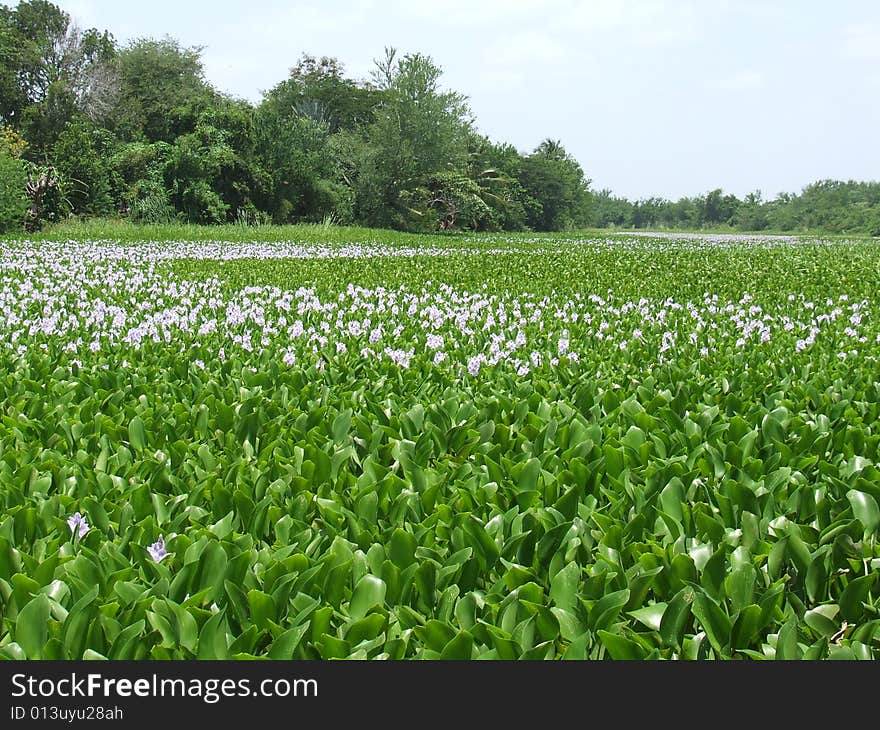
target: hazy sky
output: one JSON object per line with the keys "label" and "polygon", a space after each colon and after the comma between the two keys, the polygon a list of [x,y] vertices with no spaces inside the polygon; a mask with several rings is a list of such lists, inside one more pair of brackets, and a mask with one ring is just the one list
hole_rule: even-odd
{"label": "hazy sky", "polygon": [[365,78],[386,45],[430,55],[444,70],[444,85],[468,95],[480,131],[529,152],[545,137],[558,138],[579,161],[596,189],[607,188],[630,198],[691,195],[721,187],[740,196],[758,188],[769,198],[781,191],[795,191],[820,178],[880,180],[880,0],[447,0],[251,1],[211,0],[55,0],[84,27],[107,28],[123,43],[133,38],[171,35],[186,45],[203,45],[206,76],[219,89],[254,101],[285,77],[302,52],[338,57],[352,77]]}

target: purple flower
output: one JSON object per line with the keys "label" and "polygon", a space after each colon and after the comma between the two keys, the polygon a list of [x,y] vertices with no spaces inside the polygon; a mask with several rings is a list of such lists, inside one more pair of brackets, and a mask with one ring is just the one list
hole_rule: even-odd
{"label": "purple flower", "polygon": [[165,544],[164,538],[161,534],[158,540],[147,548],[147,550],[154,561],[154,562],[159,563],[168,555]]}
{"label": "purple flower", "polygon": [[88,525],[86,517],[79,512],[77,512],[67,519],[67,523],[71,530],[73,536],[77,536],[82,539],[91,527]]}

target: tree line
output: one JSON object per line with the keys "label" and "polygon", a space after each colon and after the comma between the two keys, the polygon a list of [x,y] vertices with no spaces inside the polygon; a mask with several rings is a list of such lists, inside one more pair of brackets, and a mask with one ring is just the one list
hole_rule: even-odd
{"label": "tree line", "polygon": [[764,200],[760,191],[749,193],[742,200],[717,188],[702,196],[684,197],[675,202],[655,197],[633,202],[614,195],[608,190],[591,193],[590,220],[595,227],[658,229],[728,229],[744,231],[767,231],[790,232],[816,231],[834,234],[865,234],[880,237],[880,182],[820,180],[806,186],[799,194],[782,193],[772,200]]}
{"label": "tree line", "polygon": [[219,92],[205,79],[200,47],[185,47],[173,38],[142,38],[120,45],[107,30],[80,29],[66,12],[46,0],[28,0],[12,8],[0,4],[0,230],[37,229],[46,222],[76,217],[123,216],[135,222],[241,223],[246,225],[322,222],[396,228],[411,231],[466,230],[555,231],[591,227],[738,227],[751,230],[821,228],[843,232],[880,233],[880,184],[824,182],[766,203],[757,193],[740,200],[719,190],[674,202],[654,198],[633,202],[591,188],[582,168],[558,140],[546,139],[528,153],[480,134],[465,96],[441,86],[441,69],[429,56],[386,49],[368,80],[350,79],[337,59],[302,55],[289,74],[256,104]]}

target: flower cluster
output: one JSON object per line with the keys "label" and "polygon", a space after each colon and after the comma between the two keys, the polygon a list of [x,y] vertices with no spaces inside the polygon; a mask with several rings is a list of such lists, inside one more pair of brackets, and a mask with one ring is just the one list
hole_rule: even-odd
{"label": "flower cluster", "polygon": [[[676,298],[625,298],[610,292],[596,293],[469,290],[427,282],[417,290],[402,285],[365,287],[347,283],[329,293],[305,286],[280,287],[261,284],[232,289],[218,275],[189,280],[162,263],[177,258],[411,256],[407,247],[197,243],[176,245],[88,243],[58,245],[15,242],[0,245],[0,347],[20,356],[40,350],[78,365],[90,359],[115,357],[125,365],[147,344],[179,349],[200,348],[221,358],[271,353],[288,367],[317,367],[354,357],[383,360],[402,368],[421,367],[440,368],[476,377],[491,367],[508,367],[522,376],[537,368],[582,362],[616,362],[648,368],[672,358],[701,359],[717,353],[771,347],[797,354],[808,350],[824,337],[846,356],[856,355],[867,345],[877,344],[868,300],[850,301],[846,293],[816,301],[798,292],[774,303],[756,301],[749,293],[730,301],[708,292],[694,301]],[[763,237],[748,245],[787,245],[790,239]],[[427,247],[418,254],[444,256],[448,249]],[[205,357],[197,356],[192,365],[204,368]],[[584,241],[580,245],[611,245],[601,241]],[[727,245],[723,236],[714,245]]]}

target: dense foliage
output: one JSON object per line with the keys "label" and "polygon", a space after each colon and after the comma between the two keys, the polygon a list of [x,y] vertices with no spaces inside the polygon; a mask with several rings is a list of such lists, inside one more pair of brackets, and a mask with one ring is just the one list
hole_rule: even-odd
{"label": "dense foliage", "polygon": [[285,79],[256,106],[217,92],[204,78],[200,48],[185,48],[173,39],[139,39],[120,47],[107,32],[78,29],[63,10],[44,0],[28,0],[12,8],[0,5],[0,124],[28,140],[27,160],[57,170],[59,192],[37,207],[43,220],[80,216],[126,215],[139,222],[256,223],[310,221],[353,222],[411,230],[532,228],[538,230],[587,225],[589,185],[580,167],[557,142],[546,142],[527,155],[495,145],[477,133],[465,97],[441,88],[441,70],[429,57],[416,53],[401,56],[389,48],[369,81],[350,80],[336,59],[303,56]]}
{"label": "dense foliage", "polygon": [[783,193],[773,200],[764,201],[760,192],[751,193],[741,200],[718,189],[701,196],[680,199],[675,202],[658,198],[651,198],[634,202],[615,196],[607,190],[592,194],[591,223],[598,227],[615,227],[653,229],[737,229],[745,231],[822,231],[835,234],[865,234],[880,237],[880,182],[820,180],[805,187],[800,194]]}
{"label": "dense foliage", "polygon": [[878,658],[880,376],[878,311],[877,242],[725,237],[414,236],[320,226],[287,230],[296,240],[275,241],[244,230],[237,241],[5,241],[0,249],[0,653],[8,658],[682,658]]}
{"label": "dense foliage", "polygon": [[[200,47],[184,47],[172,38],[141,38],[120,46],[107,31],[78,29],[66,12],[46,0],[26,0],[11,8],[0,4],[0,134],[19,134],[29,143],[24,155],[45,185],[31,194],[30,213],[22,217],[15,202],[3,204],[3,225],[32,228],[70,216],[122,216],[141,223],[189,222],[254,224],[313,222],[393,227],[400,230],[553,231],[593,227],[660,228],[737,228],[743,230],[820,230],[837,233],[880,233],[880,184],[824,181],[766,203],[757,193],[740,200],[719,190],[673,203],[655,198],[634,202],[591,190],[583,169],[557,140],[546,139],[528,154],[479,134],[465,97],[441,86],[441,70],[427,55],[386,50],[368,81],[348,78],[337,59],[302,56],[285,79],[268,91],[257,105],[219,93],[204,77]],[[3,160],[4,187],[20,186],[19,165]]]}

